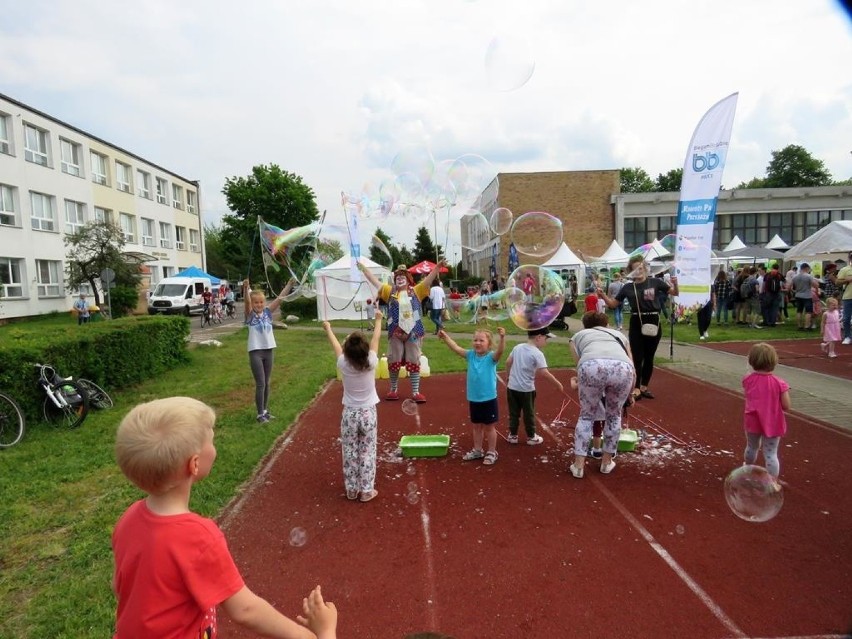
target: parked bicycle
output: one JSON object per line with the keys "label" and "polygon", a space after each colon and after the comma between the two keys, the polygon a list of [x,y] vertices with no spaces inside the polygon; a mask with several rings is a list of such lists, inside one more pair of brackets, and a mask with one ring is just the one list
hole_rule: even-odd
{"label": "parked bicycle", "polygon": [[235,307],[235,303],[232,301],[228,301],[225,305],[225,309],[226,317],[230,319],[235,319],[236,315]]}
{"label": "parked bicycle", "polygon": [[89,402],[87,393],[79,383],[70,378],[63,378],[52,366],[38,363],[33,365],[38,369],[39,375],[38,383],[46,395],[43,405],[43,415],[46,422],[56,427],[76,428],[84,421],[89,411]]}
{"label": "parked bicycle", "polygon": [[98,409],[108,409],[113,407],[114,403],[111,397],[103,388],[92,381],[84,378],[78,378],[77,382],[85,391],[88,397],[90,407]]}
{"label": "parked bicycle", "polygon": [[15,445],[22,439],[25,429],[25,420],[23,412],[15,401],[7,395],[0,393],[0,448],[9,447]]}
{"label": "parked bicycle", "polygon": [[221,303],[217,300],[213,302],[212,308],[211,319],[212,323],[221,324],[223,319],[223,308]]}
{"label": "parked bicycle", "polygon": [[211,323],[211,317],[212,315],[211,306],[209,303],[205,303],[203,307],[201,318],[201,328],[209,327]]}

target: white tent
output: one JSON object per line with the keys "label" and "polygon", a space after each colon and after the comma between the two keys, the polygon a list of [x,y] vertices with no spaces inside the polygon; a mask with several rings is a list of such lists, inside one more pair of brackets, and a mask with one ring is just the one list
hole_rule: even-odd
{"label": "white tent", "polygon": [[740,239],[737,234],[722,250],[723,253],[727,253],[734,250],[738,250],[746,248],[746,246]]}
{"label": "white tent", "polygon": [[780,251],[791,247],[776,233],[773,237],[764,247],[768,249],[778,250]]}
{"label": "white tent", "polygon": [[846,220],[842,221],[833,221],[790,249],[785,254],[785,260],[802,260],[808,258],[818,258],[823,260],[846,259],[852,248],[852,221]]}
{"label": "white tent", "polygon": [[[317,316],[320,321],[340,319],[358,320],[366,317],[366,300],[375,298],[376,292],[370,283],[363,279],[361,272],[357,273],[357,279],[353,279],[351,256],[346,255],[333,263],[315,272],[315,289],[317,293]],[[387,268],[372,261],[362,255],[359,259],[380,282],[388,282],[391,274]]]}
{"label": "white tent", "polygon": [[629,259],[629,254],[619,245],[618,241],[614,239],[603,255],[593,260],[596,264],[615,265],[626,265]]}
{"label": "white tent", "polygon": [[585,283],[585,263],[563,242],[561,246],[551,258],[541,265],[563,276],[563,280],[567,283],[572,274],[576,277],[578,293],[584,291]]}

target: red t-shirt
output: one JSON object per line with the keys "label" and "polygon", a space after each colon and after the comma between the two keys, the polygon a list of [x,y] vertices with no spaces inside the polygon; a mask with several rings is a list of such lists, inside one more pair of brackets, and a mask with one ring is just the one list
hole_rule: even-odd
{"label": "red t-shirt", "polygon": [[168,516],[156,515],[148,509],[145,499],[131,505],[118,521],[111,537],[115,561],[114,580],[118,600],[115,639],[214,639],[217,635],[216,606],[242,589],[244,582],[230,554],[223,534],[214,521],[192,513]]}
{"label": "red t-shirt", "polygon": [[212,300],[213,294],[209,291],[204,291],[202,294],[202,299],[205,304],[210,304]]}
{"label": "red t-shirt", "polygon": [[585,312],[597,312],[598,297],[595,293],[591,293],[586,296],[584,301],[585,307]]}

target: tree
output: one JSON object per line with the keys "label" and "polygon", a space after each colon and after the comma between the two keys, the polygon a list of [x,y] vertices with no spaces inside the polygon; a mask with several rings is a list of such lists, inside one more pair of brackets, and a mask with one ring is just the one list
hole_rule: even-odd
{"label": "tree", "polygon": [[[223,216],[219,250],[227,257],[228,263],[233,264],[235,272],[245,273],[253,280],[264,280],[261,250],[256,236],[258,215],[265,221],[284,230],[307,225],[318,220],[319,215],[313,190],[303,183],[300,176],[283,170],[275,164],[254,166],[250,176],[227,178],[222,192],[232,213]],[[290,274],[282,272],[276,276],[269,275],[280,281],[270,282],[274,288],[283,285]]]}
{"label": "tree", "polygon": [[625,167],[620,169],[620,187],[622,193],[631,193],[650,192],[655,190],[654,183],[646,171],[640,167],[632,168]]}
{"label": "tree", "polygon": [[[138,265],[128,263],[121,251],[125,245],[124,234],[119,227],[109,222],[93,222],[83,226],[78,232],[65,236],[64,243],[67,248],[66,259],[66,287],[70,290],[75,290],[83,283],[88,283],[93,291],[95,304],[100,306],[101,302],[98,287],[101,272],[108,267],[115,272],[115,285],[138,290],[139,276]],[[112,308],[113,315],[121,314],[120,308]]]}
{"label": "tree", "polygon": [[339,240],[320,240],[317,245],[317,251],[326,259],[329,264],[343,257],[345,253]]}
{"label": "tree", "polygon": [[[397,266],[403,264],[410,266],[419,261],[414,259],[411,251],[404,245],[397,246],[388,234],[384,232],[381,228],[377,228],[375,234],[385,245],[391,255],[390,260],[391,264],[388,264],[388,256],[380,249],[372,245],[370,246],[369,255],[370,259],[375,262],[384,266],[388,266],[392,271]],[[434,259],[434,254],[433,257],[428,259]]]}
{"label": "tree", "polygon": [[767,167],[766,173],[765,186],[769,188],[823,186],[832,185],[832,178],[823,161],[815,158],[802,146],[791,144],[779,151],[772,151],[772,159]]}
{"label": "tree", "polygon": [[665,192],[673,192],[680,191],[683,177],[683,169],[681,168],[670,169],[666,174],[659,174],[655,180],[654,191]]}
{"label": "tree", "polygon": [[766,188],[766,182],[765,178],[754,177],[750,181],[746,182],[742,182],[735,187],[737,189],[747,189]]}
{"label": "tree", "polygon": [[424,225],[418,228],[415,240],[415,244],[412,253],[412,258],[415,264],[425,260],[435,262],[443,252],[440,245],[434,245],[428,231]]}

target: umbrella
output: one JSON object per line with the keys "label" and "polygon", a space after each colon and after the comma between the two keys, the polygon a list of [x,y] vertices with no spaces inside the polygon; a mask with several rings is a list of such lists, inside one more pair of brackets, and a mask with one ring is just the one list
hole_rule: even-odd
{"label": "umbrella", "polygon": [[[430,273],[434,269],[436,265],[432,261],[424,260],[407,269],[409,272],[413,274],[425,275]],[[441,273],[445,273],[449,272],[446,267],[442,266],[439,272]]]}

